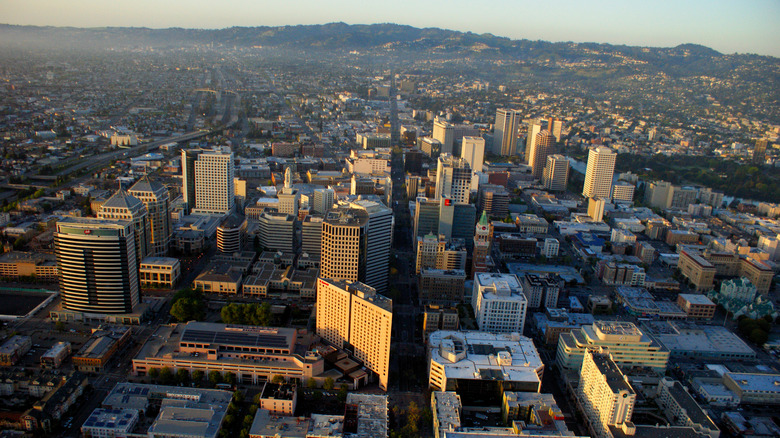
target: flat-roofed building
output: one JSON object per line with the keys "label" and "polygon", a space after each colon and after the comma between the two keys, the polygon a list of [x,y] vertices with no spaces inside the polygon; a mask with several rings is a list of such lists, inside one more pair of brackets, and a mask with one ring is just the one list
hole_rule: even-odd
{"label": "flat-roofed building", "polygon": [[[221,428],[233,395],[232,391],[175,386],[166,386],[123,382],[116,385],[102,402],[102,409],[118,410],[124,412],[129,411],[144,415],[154,407],[160,409],[154,420],[138,422],[141,429],[133,433],[150,438],[184,437],[189,438],[216,438]],[[100,421],[88,422],[84,424],[94,428],[101,427]]]}
{"label": "flat-roofed building", "polygon": [[104,368],[106,364],[113,356],[116,352],[131,340],[131,328],[124,326],[102,326],[93,330],[91,336],[82,346],[78,352],[73,355],[72,360],[75,368],[80,371],[85,372],[100,373]]}
{"label": "flat-roofed building", "polygon": [[636,393],[623,373],[607,352],[586,351],[580,373],[580,381],[577,391],[576,397],[587,419],[591,433],[598,437],[603,438],[611,437],[609,427],[621,427],[625,425],[633,426],[631,419],[636,401]]}
{"label": "flat-roofed building", "polygon": [[255,384],[269,380],[278,374],[286,379],[296,379],[300,381],[320,375],[324,369],[324,360],[318,354],[305,351],[305,347],[298,347],[296,329],[232,325],[201,322],[191,322],[184,324],[177,324],[160,326],[133,359],[133,375],[146,376],[152,368],[160,369],[167,367],[173,370],[184,369],[191,371],[234,373],[237,381],[246,384]]}
{"label": "flat-roofed building", "polygon": [[390,342],[392,327],[392,300],[378,294],[374,288],[362,283],[320,278],[317,283],[316,333],[329,343],[340,349],[348,348],[351,354],[366,367],[378,375],[380,388],[387,390],[388,385]]}
{"label": "flat-roofed building", "polygon": [[428,345],[429,375],[429,388],[435,391],[456,391],[468,404],[477,399],[500,403],[503,391],[539,392],[544,366],[532,340],[517,333],[490,333],[479,331],[438,331],[430,334]]}
{"label": "flat-roofed building", "polygon": [[428,336],[431,333],[441,330],[454,331],[459,329],[459,315],[457,309],[453,307],[447,308],[443,308],[437,305],[426,305],[423,314],[423,323],[424,341],[427,342]]}
{"label": "flat-roofed building", "polygon": [[474,277],[474,288],[472,298],[472,302],[478,326],[481,331],[500,333],[522,333],[529,301],[524,294],[522,285],[515,274],[479,273]]}
{"label": "flat-roofed building", "polygon": [[683,249],[679,254],[678,267],[682,275],[692,283],[697,291],[706,291],[712,289],[715,275],[717,271],[714,265],[695,251]]}
{"label": "flat-roofed building", "polygon": [[772,280],[775,272],[764,262],[750,258],[742,257],[739,263],[739,275],[746,277],[756,288],[758,293],[764,295],[768,295],[772,284]]}
{"label": "flat-roofed building", "polygon": [[297,388],[295,385],[266,382],[263,387],[257,399],[258,408],[267,410],[274,415],[285,415],[292,416],[295,411],[297,403]]}
{"label": "flat-roofed building", "polygon": [[615,321],[596,321],[589,325],[560,335],[556,355],[556,365],[565,370],[578,370],[582,365],[582,361],[586,351],[595,350],[601,348],[608,348],[613,360],[620,366],[624,368],[637,367],[648,367],[660,372],[666,369],[670,353],[666,348],[653,338],[644,333],[634,323]]}
{"label": "flat-roofed building", "polygon": [[389,432],[388,405],[388,396],[367,394],[349,393],[346,400],[344,422],[344,435],[356,438],[386,438]]}
{"label": "flat-roofed building", "polygon": [[536,275],[538,274],[527,273],[523,278],[523,291],[528,301],[529,308],[556,308],[560,292],[563,288],[563,280],[558,276],[554,274]]}
{"label": "flat-roofed building", "polygon": [[0,366],[13,366],[23,355],[29,351],[32,346],[32,338],[28,336],[13,335],[0,346]]}
{"label": "flat-roofed building", "polygon": [[0,254],[0,277],[9,280],[16,280],[22,277],[34,277],[38,280],[49,281],[56,281],[58,277],[58,272],[56,260],[54,256],[48,254],[27,252],[18,252],[14,251]]}
{"label": "flat-roofed building", "polygon": [[452,432],[460,429],[461,425],[460,419],[462,410],[462,405],[460,397],[457,393],[450,391],[433,391],[431,394],[431,403],[434,434],[435,438],[443,438],[447,432]]}
{"label": "flat-roofed building", "polygon": [[124,437],[131,434],[138,423],[139,419],[139,411],[132,409],[115,409],[95,408],[80,428],[82,436],[86,438],[105,438]]}
{"label": "flat-roofed building", "polygon": [[549,223],[542,217],[531,214],[522,214],[517,217],[515,222],[518,228],[518,232],[522,233],[545,234],[549,231]]}
{"label": "flat-roofed building", "polygon": [[269,250],[292,252],[295,250],[295,225],[296,219],[293,214],[269,211],[264,211],[258,219],[258,229],[257,234],[260,246]]}
{"label": "flat-roofed building", "polygon": [[709,320],[714,317],[716,306],[707,296],[700,294],[682,294],[678,294],[677,304],[688,316],[688,318],[697,319],[704,319]]}
{"label": "flat-roofed building", "polygon": [[768,373],[764,374],[758,373],[743,373],[729,372],[724,374],[723,381],[726,387],[735,393],[739,398],[741,404],[776,405],[780,404],[780,374],[774,373]]}
{"label": "flat-roofed building", "polygon": [[45,369],[54,369],[59,368],[64,360],[71,352],[71,346],[70,342],[61,341],[56,343],[40,357],[41,367]]}
{"label": "flat-roofed building", "polygon": [[310,421],[308,418],[287,416],[279,416],[269,410],[261,408],[257,410],[251,426],[249,430],[249,438],[308,438],[308,431],[310,427]]}
{"label": "flat-roofed building", "polygon": [[711,438],[719,438],[720,434],[720,430],[709,416],[688,392],[680,382],[669,378],[662,378],[656,389],[656,403],[662,408],[667,419],[674,425],[692,427],[694,430]]}
{"label": "flat-roofed building", "polygon": [[726,328],[718,325],[700,325],[693,322],[679,321],[647,321],[642,324],[643,330],[660,344],[668,352],[671,357],[694,358],[700,360],[737,360],[754,359],[756,355],[755,351],[738,336]]}
{"label": "flat-roofed building", "polygon": [[455,305],[464,302],[466,272],[463,270],[445,270],[439,269],[425,268],[420,272],[419,281],[420,304],[425,305],[430,304],[441,305]]}
{"label": "flat-roofed building", "polygon": [[207,293],[214,293],[232,295],[240,294],[243,277],[243,269],[227,262],[210,262],[193,282],[193,287]]}
{"label": "flat-roofed building", "polygon": [[146,257],[141,262],[139,269],[140,282],[142,286],[152,286],[173,288],[178,281],[181,275],[181,264],[179,259],[170,257]]}

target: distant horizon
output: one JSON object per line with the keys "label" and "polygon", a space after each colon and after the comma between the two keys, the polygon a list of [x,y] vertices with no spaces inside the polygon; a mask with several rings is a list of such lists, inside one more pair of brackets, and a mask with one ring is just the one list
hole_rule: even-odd
{"label": "distant horizon", "polygon": [[644,47],[674,47],[684,44],[702,45],[724,54],[753,54],[780,57],[780,46],[777,42],[776,23],[780,15],[780,0],[754,0],[748,4],[735,0],[657,0],[650,4],[637,0],[551,0],[544,4],[528,0],[495,0],[488,5],[478,7],[466,0],[416,2],[409,0],[396,0],[392,6],[369,0],[294,0],[283,5],[267,0],[225,0],[219,3],[206,0],[171,0],[164,2],[144,0],[106,2],[97,0],[30,0],[24,1],[0,0],[3,21],[10,25],[85,28],[121,27],[126,28],[170,29],[174,28],[213,30],[241,27],[268,27],[318,25],[341,22],[352,25],[389,23],[422,28],[434,28],[491,35],[517,40],[608,44]]}

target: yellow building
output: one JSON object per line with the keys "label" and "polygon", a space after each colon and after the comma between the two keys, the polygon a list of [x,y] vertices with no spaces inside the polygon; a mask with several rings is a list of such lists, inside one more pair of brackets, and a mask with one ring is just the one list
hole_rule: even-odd
{"label": "yellow building", "polygon": [[316,333],[329,343],[340,349],[349,347],[354,358],[378,375],[380,388],[387,390],[388,385],[390,345],[392,325],[392,300],[376,293],[376,289],[359,282],[351,282],[319,278],[317,284]]}
{"label": "yellow building", "polygon": [[686,250],[681,250],[678,264],[678,268],[684,277],[688,279],[694,286],[697,291],[706,291],[712,289],[715,275],[717,271],[716,267],[710,262],[694,251]]}

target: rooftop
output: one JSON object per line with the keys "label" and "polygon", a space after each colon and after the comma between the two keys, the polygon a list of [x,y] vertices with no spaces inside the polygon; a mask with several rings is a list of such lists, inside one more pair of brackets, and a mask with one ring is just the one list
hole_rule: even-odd
{"label": "rooftop", "polygon": [[282,436],[286,438],[305,438],[309,430],[311,420],[306,418],[296,417],[272,416],[269,410],[263,409],[258,409],[255,416],[249,432],[249,436]]}
{"label": "rooftop", "polygon": [[592,356],[594,363],[606,381],[613,393],[618,393],[626,390],[629,394],[635,394],[633,389],[625,378],[624,375],[612,359],[609,354],[594,353],[593,351]]}
{"label": "rooftop", "polygon": [[725,374],[735,382],[740,389],[747,392],[759,392],[780,394],[780,374],[768,374],[746,373],[736,373],[730,372]]}

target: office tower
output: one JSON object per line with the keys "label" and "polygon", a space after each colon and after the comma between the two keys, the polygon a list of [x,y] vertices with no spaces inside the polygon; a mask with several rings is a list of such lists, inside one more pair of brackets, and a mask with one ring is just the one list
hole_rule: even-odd
{"label": "office tower", "polygon": [[335,191],[330,188],[323,188],[319,189],[315,189],[314,191],[312,207],[313,212],[323,214],[332,209],[335,201]]}
{"label": "office tower", "polygon": [[291,214],[271,211],[264,211],[258,219],[258,228],[257,233],[259,244],[264,250],[279,251],[283,251],[292,254],[295,250],[295,225],[296,217]]}
{"label": "office tower", "polygon": [[454,157],[451,155],[441,155],[438,160],[436,179],[436,190],[435,195],[436,199],[441,199],[445,197],[451,198],[454,203],[459,204],[468,204],[470,192],[472,174],[469,164],[465,159]]}
{"label": "office tower", "polygon": [[101,206],[97,215],[98,219],[117,220],[127,220],[133,223],[135,244],[135,252],[138,263],[144,258],[149,255],[149,243],[150,227],[146,208],[140,200],[120,189],[105,202]]}
{"label": "office tower", "polygon": [[472,303],[475,313],[476,321],[480,330],[495,333],[518,333],[522,334],[525,321],[528,303],[519,280],[514,274],[487,273],[477,273],[474,277],[474,286],[472,298]]}
{"label": "office tower", "polygon": [[348,350],[352,356],[368,369],[377,374],[380,388],[384,390],[388,388],[389,363],[392,323],[392,300],[378,294],[375,289],[363,283],[319,278],[317,282],[316,333],[326,341],[338,348]]}
{"label": "office tower", "polygon": [[508,209],[510,198],[509,194],[504,186],[489,184],[484,184],[480,187],[479,194],[479,211],[486,212],[491,217],[503,219],[507,217],[509,213]]}
{"label": "office tower", "polygon": [[235,200],[234,175],[234,158],[232,152],[225,152],[219,148],[215,150],[191,151],[182,151],[182,165],[183,185],[182,190],[188,210],[196,213],[215,214],[225,214],[230,212],[233,208]]}
{"label": "office tower", "polygon": [[536,135],[530,151],[528,163],[532,170],[533,178],[541,180],[544,172],[544,167],[546,164],[548,154],[549,155],[553,152],[554,142],[555,140],[549,130],[543,130],[536,134]]}
{"label": "office tower", "polygon": [[487,272],[489,267],[493,263],[490,259],[490,251],[492,242],[493,232],[492,225],[488,222],[487,212],[483,210],[481,217],[475,228],[474,242],[471,273],[472,277],[480,272]]}
{"label": "office tower", "polygon": [[414,236],[419,238],[429,234],[439,235],[439,223],[440,201],[423,197],[418,197],[415,201],[414,224]]}
{"label": "office tower", "polygon": [[552,121],[552,117],[548,122],[548,129],[554,137],[556,142],[560,142],[562,134],[563,122],[557,119],[553,120]]}
{"label": "office tower", "polygon": [[431,234],[417,238],[416,267],[416,273],[420,273],[422,269],[429,268],[444,270],[465,270],[468,255],[465,243],[462,239],[447,239],[442,235],[438,236]]}
{"label": "office tower", "polygon": [[471,126],[465,125],[455,125],[437,117],[434,121],[432,137],[441,143],[440,149],[440,153],[446,153],[456,155],[460,155],[460,151],[458,151],[458,145],[465,136],[474,136],[479,134],[479,130]]}
{"label": "office tower", "polygon": [[407,199],[411,200],[417,198],[418,194],[418,190],[421,185],[421,177],[417,176],[413,176],[407,175],[405,179],[406,185]]}
{"label": "office tower", "polygon": [[163,185],[157,182],[151,181],[148,176],[144,176],[128,190],[128,194],[133,196],[141,201],[146,208],[148,217],[149,231],[148,239],[149,243],[148,254],[160,257],[164,256],[168,253],[172,232],[171,223],[169,193],[167,188]]}
{"label": "office tower", "polygon": [[276,196],[279,200],[279,212],[293,215],[294,217],[298,217],[298,212],[300,201],[300,195],[297,189],[293,187],[292,171],[290,167],[285,168],[284,182],[284,186],[281,193]]}
{"label": "office tower", "polygon": [[217,249],[220,253],[229,254],[240,252],[243,246],[245,239],[246,221],[243,216],[239,216],[235,214],[230,214],[217,228],[216,233]]}
{"label": "office tower", "polygon": [[588,350],[585,355],[580,373],[580,381],[577,390],[577,398],[585,414],[588,418],[593,433],[598,437],[610,437],[614,435],[608,430],[610,426],[620,428],[625,424],[630,424],[634,406],[636,402],[636,395],[627,378],[616,365],[609,353],[604,350],[600,352]]}
{"label": "office tower", "polygon": [[766,160],[766,151],[768,144],[768,139],[757,139],[755,145],[752,158],[754,163],[759,164],[763,164]]}
{"label": "office tower", "polygon": [[611,192],[614,168],[615,166],[616,154],[608,147],[601,146],[594,148],[590,148],[589,153],[585,181],[582,196],[589,197],[598,197],[611,199]]}
{"label": "office tower", "polygon": [[608,200],[604,198],[589,198],[588,205],[588,215],[593,221],[597,222],[601,222],[604,214],[606,205]]}
{"label": "office tower", "polygon": [[466,136],[462,138],[461,157],[468,162],[472,172],[471,187],[470,185],[471,190],[478,190],[479,181],[478,172],[482,172],[483,168],[485,149],[485,140],[481,137]]}
{"label": "office tower", "polygon": [[361,281],[372,287],[381,293],[387,291],[388,286],[390,253],[392,242],[393,215],[392,210],[377,202],[366,200],[358,200],[350,204],[350,208],[364,211],[368,218],[366,236],[365,277]]}
{"label": "office tower", "polygon": [[60,279],[59,286],[64,308],[73,311],[103,314],[115,314],[132,313],[139,302],[139,287],[138,266],[133,223],[128,220],[111,220],[80,218],[67,218],[57,223],[53,239]]}
{"label": "office tower", "polygon": [[308,215],[303,221],[301,225],[301,252],[307,254],[311,260],[319,264],[321,257],[322,235],[322,228],[325,215],[316,214],[314,215]]}
{"label": "office tower", "polygon": [[635,187],[633,184],[623,181],[618,181],[613,187],[613,201],[617,203],[632,203],[635,189]]}
{"label": "office tower", "polygon": [[444,198],[436,200],[430,198],[418,197],[415,204],[414,223],[414,237],[422,237],[428,234],[444,235],[446,239],[456,238],[465,240],[468,250],[472,250],[472,241],[476,219],[476,207],[471,204],[454,204],[450,198]]}
{"label": "office tower", "polygon": [[545,188],[551,191],[565,191],[567,186],[569,170],[569,161],[565,156],[556,154],[547,156],[547,162],[543,172],[542,182]]}
{"label": "office tower", "polygon": [[510,156],[516,154],[517,144],[517,138],[520,115],[518,111],[507,109],[498,109],[496,115],[496,119],[494,127],[493,146],[493,153],[497,155]]}
{"label": "office tower", "polygon": [[195,207],[195,163],[199,151],[195,150],[183,150],[181,152],[182,181],[182,192],[187,214]]}
{"label": "office tower", "polygon": [[419,283],[419,299],[421,305],[435,304],[440,305],[456,305],[463,302],[465,293],[464,286],[466,278],[466,272],[463,270],[446,270],[431,268],[425,268],[420,272]]}
{"label": "office tower", "polygon": [[533,123],[529,126],[526,138],[526,145],[524,153],[524,159],[526,163],[530,163],[531,157],[531,152],[534,148],[534,145],[537,138],[537,134],[542,131],[542,126],[538,123]]}

